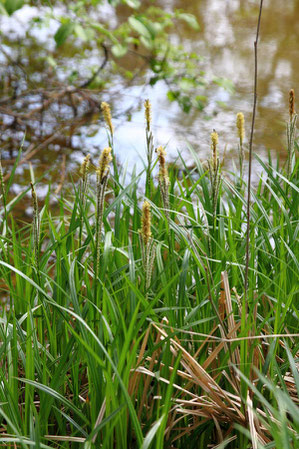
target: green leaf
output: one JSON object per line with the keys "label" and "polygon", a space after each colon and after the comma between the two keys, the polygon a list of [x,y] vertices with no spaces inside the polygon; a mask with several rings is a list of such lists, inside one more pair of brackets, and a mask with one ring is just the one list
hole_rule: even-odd
{"label": "green leaf", "polygon": [[47,63],[53,68],[54,68],[58,65],[57,64],[55,60],[52,56],[49,55],[46,59]]}
{"label": "green leaf", "polygon": [[182,20],[186,23],[193,29],[197,31],[201,28],[200,27],[196,18],[193,14],[185,13],[179,13],[177,17]]}
{"label": "green leaf", "polygon": [[197,95],[195,98],[196,101],[206,103],[207,101],[207,96],[203,95]]}
{"label": "green leaf", "polygon": [[134,9],[138,9],[140,7],[141,3],[139,0],[123,0],[123,3]]}
{"label": "green leaf", "polygon": [[216,102],[218,106],[224,109],[228,109],[228,106],[226,102],[222,101],[218,101]]}
{"label": "green leaf", "polygon": [[138,34],[146,39],[147,39],[151,40],[153,37],[150,31],[140,19],[141,18],[136,18],[132,16],[130,17],[129,17],[128,21],[132,29],[138,33]]}
{"label": "green leaf", "polygon": [[17,10],[21,8],[23,6],[24,2],[23,0],[6,0],[4,4],[4,6],[8,14],[11,15]]}
{"label": "green leaf", "polygon": [[79,416],[82,420],[83,422],[88,423],[89,423],[88,418],[81,412],[82,411],[68,399],[66,398],[58,392],[46,385],[40,383],[33,380],[22,378],[18,378],[19,381],[32,386],[44,392],[49,395],[53,398],[59,401],[67,407],[75,414]]}
{"label": "green leaf", "polygon": [[61,25],[55,34],[54,37],[56,44],[57,47],[61,46],[66,40],[71,33],[72,35],[72,33],[74,29],[74,25],[72,22],[68,22]]}
{"label": "green leaf", "polygon": [[222,87],[230,93],[234,93],[234,85],[232,81],[228,79],[219,77],[215,77],[213,80],[213,82],[221,87]]}
{"label": "green leaf", "polygon": [[186,95],[182,95],[184,96],[180,96],[178,100],[179,104],[185,113],[189,113],[191,109],[192,105],[192,103],[190,97]]}
{"label": "green leaf", "polygon": [[185,91],[189,91],[195,87],[196,86],[196,82],[193,80],[189,78],[184,77],[178,82],[180,89],[181,89]]}
{"label": "green leaf", "polygon": [[115,44],[117,45],[119,43],[117,39],[113,34],[112,32],[108,30],[102,25],[98,23],[91,23],[90,25],[92,28],[93,29],[106,36]]}
{"label": "green leaf", "polygon": [[108,0],[108,3],[112,5],[114,7],[116,7],[120,2],[120,0]]}
{"label": "green leaf", "polygon": [[168,100],[172,102],[177,100],[179,96],[179,92],[169,91],[167,93]]}
{"label": "green leaf", "polygon": [[116,44],[114,45],[113,45],[111,49],[112,53],[116,58],[120,58],[124,56],[127,52],[128,49],[126,45]]}
{"label": "green leaf", "polygon": [[150,39],[146,38],[143,36],[142,35],[140,39],[141,43],[145,46],[144,47],[150,50],[152,50],[154,47],[153,41]]}
{"label": "green leaf", "polygon": [[95,427],[86,440],[85,445],[84,443],[84,448],[86,448],[87,443],[89,443],[95,435],[97,435],[99,431],[117,415],[123,407],[124,406],[123,403],[120,407],[115,410],[107,417],[101,421],[99,425]]}
{"label": "green leaf", "polygon": [[86,32],[82,26],[78,24],[77,23],[74,27],[74,30],[77,36],[85,42],[88,40],[88,36]]}
{"label": "green leaf", "polygon": [[203,95],[197,95],[194,99],[194,106],[200,111],[202,111],[204,108],[207,102],[207,97],[206,97]]}
{"label": "green leaf", "polygon": [[141,449],[148,449],[150,446],[161,424],[164,418],[164,413],[153,425],[148,432],[145,438],[141,447]]}
{"label": "green leaf", "polygon": [[0,3],[0,14],[3,15],[7,16],[8,14],[8,13],[4,5]]}

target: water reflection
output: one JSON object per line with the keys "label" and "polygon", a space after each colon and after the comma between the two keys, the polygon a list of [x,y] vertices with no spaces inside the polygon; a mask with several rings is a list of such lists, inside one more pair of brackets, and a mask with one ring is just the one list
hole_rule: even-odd
{"label": "water reflection", "polygon": [[[145,91],[137,87],[133,87],[126,98],[129,102],[129,96],[138,99],[141,94],[148,95],[152,100],[155,113],[154,123],[156,131],[156,138],[160,143],[167,144],[170,151],[175,152],[177,148],[184,152],[188,140],[204,158],[209,150],[209,134],[214,127],[219,133],[223,149],[227,144],[227,155],[233,155],[236,141],[235,136],[235,116],[238,111],[243,111],[247,122],[247,130],[249,135],[249,122],[251,117],[253,74],[253,46],[258,8],[258,1],[236,0],[199,0],[186,3],[180,0],[159,1],[161,7],[171,9],[182,8],[196,15],[201,26],[201,31],[196,33],[186,26],[181,26],[176,32],[183,36],[185,46],[205,56],[204,67],[210,77],[214,75],[231,79],[235,85],[235,92],[231,94],[216,86],[210,87],[207,93],[210,103],[203,113],[194,110],[186,116],[175,104],[170,105],[165,99],[166,87],[161,83]],[[286,155],[284,146],[285,138],[285,122],[288,112],[288,92],[291,87],[299,92],[299,62],[298,53],[299,31],[299,1],[265,0],[264,5],[259,53],[258,105],[254,148],[261,156],[269,149],[279,153],[283,159]],[[124,142],[133,153],[142,146],[143,138],[142,130],[143,118],[141,112],[134,114],[132,121],[128,128],[119,123],[118,135],[120,142]],[[96,138],[103,144],[104,138],[100,131]]]}
{"label": "water reflection", "polygon": [[[228,165],[233,157],[236,144],[235,117],[238,111],[244,111],[248,135],[252,101],[253,59],[253,42],[255,32],[258,2],[246,0],[199,0],[187,2],[180,0],[162,0],[155,2],[162,8],[171,10],[181,8],[196,15],[201,27],[199,33],[182,24],[170,36],[175,42],[178,36],[183,39],[185,47],[204,56],[202,66],[211,80],[214,75],[232,79],[235,85],[235,92],[231,93],[214,84],[206,92],[210,102],[204,112],[192,110],[190,114],[184,114],[175,103],[169,103],[166,98],[167,86],[160,82],[152,88],[143,84],[147,77],[145,73],[138,82],[120,89],[121,80],[114,84],[105,95],[112,101],[116,127],[116,145],[120,160],[127,158],[136,161],[136,152],[142,156],[144,152],[144,121],[142,107],[143,99],[148,97],[152,100],[154,115],[153,123],[156,143],[165,144],[172,155],[179,149],[188,157],[187,142],[191,143],[204,159],[209,153],[209,136],[213,127],[219,132],[222,150],[226,147],[226,160]],[[259,61],[258,105],[254,149],[263,155],[268,148],[284,156],[285,120],[287,116],[288,89],[294,88],[299,98],[299,62],[298,53],[299,31],[299,0],[265,0],[262,21]],[[90,151],[97,155],[98,148],[106,144],[106,133],[98,124],[97,108],[92,109],[93,94],[84,99],[70,95],[70,102],[57,109],[53,107],[43,118],[43,127],[40,132],[46,135],[53,123],[58,120],[65,123],[65,117],[72,117],[62,141],[55,140],[38,152],[31,159],[37,171],[37,176],[50,167],[59,167],[61,159],[57,152],[62,151],[67,154],[67,165],[72,170],[83,157],[82,153]],[[72,60],[68,65],[69,48],[60,51],[59,59],[62,65],[49,70],[49,62],[35,56],[42,53],[40,42],[47,40],[47,34],[43,31],[30,36],[25,33],[24,40],[16,39],[13,46],[2,37],[0,59],[2,79],[13,81],[23,66],[15,64],[7,68],[7,58],[13,56],[14,60],[24,62],[36,89],[28,95],[36,95],[36,106],[41,101],[38,89],[52,83],[51,76],[55,72],[61,80],[77,63],[83,77],[85,68],[81,63],[81,56],[72,49]],[[21,139],[24,130],[15,116],[2,115],[2,125],[7,130],[10,126]],[[97,63],[102,56],[100,49],[87,46],[86,51],[90,64]],[[10,152],[10,140],[2,141],[2,146],[6,151],[3,155],[9,165],[16,152]],[[2,32],[7,31],[7,27],[15,28],[14,15],[11,19],[0,17]],[[28,165],[26,161],[18,171],[17,179],[21,184],[28,175]],[[126,57],[122,67],[127,68],[137,63],[134,58]],[[76,107],[83,109],[84,120],[74,120]],[[122,18],[129,11],[120,7],[114,20]],[[56,32],[57,24],[53,23],[50,33]],[[30,139],[30,126],[27,126],[27,139]],[[32,9],[27,9],[27,14],[32,13]],[[17,109],[17,100],[13,106]],[[112,14],[108,7],[107,14]],[[39,126],[36,121],[32,126]]]}

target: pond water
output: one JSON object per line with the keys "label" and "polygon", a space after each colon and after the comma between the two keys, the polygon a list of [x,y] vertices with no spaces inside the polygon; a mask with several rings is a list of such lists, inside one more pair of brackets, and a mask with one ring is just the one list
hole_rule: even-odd
{"label": "pond water", "polygon": [[[235,127],[235,116],[240,110],[245,114],[247,139],[249,134],[253,95],[253,46],[259,2],[247,0],[195,0],[187,2],[180,0],[158,0],[153,2],[169,12],[179,7],[196,16],[200,25],[200,32],[183,25],[175,29],[170,36],[173,42],[180,39],[185,48],[203,56],[202,67],[208,79],[212,80],[214,76],[227,78],[234,83],[234,91],[229,91],[215,84],[211,84],[204,93],[208,98],[207,106],[203,111],[193,110],[188,114],[184,113],[177,104],[168,102],[166,84],[160,81],[152,87],[145,84],[148,72],[144,71],[133,82],[126,84],[115,74],[111,88],[101,91],[101,99],[111,101],[114,118],[117,156],[121,162],[128,160],[130,165],[144,155],[144,118],[142,105],[145,98],[150,98],[153,110],[153,127],[156,145],[166,145],[170,157],[176,155],[178,150],[184,154],[185,159],[189,161],[188,143],[192,145],[203,159],[208,159],[210,150],[209,137],[212,130],[216,129],[219,135],[221,153],[226,149],[225,163],[229,167],[236,154],[237,141]],[[38,16],[39,10],[35,7],[25,6],[10,17],[0,16],[1,37],[0,62],[2,89],[0,97],[2,163],[8,173],[16,155],[15,141],[21,142],[25,133],[21,123],[24,118],[24,103],[18,107],[18,91],[26,92],[29,111],[39,105],[41,92],[44,87],[55,85],[55,78],[63,80],[67,69],[77,64],[83,74],[86,63],[81,54],[74,49],[65,44],[59,51],[55,51],[54,42],[48,38],[57,30],[58,22],[50,18],[48,28],[31,29],[27,26],[30,18]],[[299,32],[299,0],[265,0],[263,12],[259,48],[259,66],[258,101],[254,150],[264,158],[269,150],[285,160],[285,122],[288,116],[288,90],[294,88],[299,98],[299,61],[298,54]],[[86,121],[74,120],[71,135],[60,135],[47,142],[45,129],[66,120],[70,109],[59,103],[38,122],[27,122],[24,149],[31,156],[17,169],[16,182],[13,187],[15,194],[29,179],[29,159],[33,166],[37,177],[51,169],[45,177],[46,182],[52,180],[54,186],[59,182],[62,160],[66,163],[66,173],[75,172],[85,153],[90,152],[95,158],[106,143],[106,133],[96,114],[91,114]],[[122,7],[117,9],[116,15],[108,5],[104,12],[115,24],[128,14],[128,10]],[[56,56],[59,65],[46,70],[42,56],[46,52]],[[5,84],[18,84],[12,105],[7,100]],[[89,64],[98,57],[99,49],[86,49],[85,57]],[[120,62],[125,70],[137,63],[134,58],[127,57]],[[30,139],[40,124],[40,140]],[[26,84],[28,77],[31,81],[31,86]],[[40,194],[46,191],[41,187]],[[39,150],[40,141],[44,143]],[[59,7],[56,12],[59,17]]]}
{"label": "pond water", "polygon": [[[191,2],[177,1],[162,2],[170,7],[183,8],[196,15],[202,29],[197,33],[184,27],[184,41],[186,46],[204,56],[204,68],[208,76],[220,76],[232,80],[236,90],[231,93],[218,86],[210,86],[206,93],[209,98],[209,103],[204,112],[194,111],[188,114],[183,114],[176,104],[169,104],[165,97],[167,86],[161,84],[152,89],[148,89],[147,93],[153,104],[157,140],[164,144],[168,142],[168,148],[173,151],[177,148],[184,152],[186,142],[190,142],[203,158],[209,150],[209,136],[212,130],[216,129],[220,136],[220,141],[223,149],[227,144],[227,155],[236,148],[235,116],[238,111],[244,112],[247,125],[247,138],[249,133],[253,96],[253,44],[255,33],[258,1],[241,0],[199,0]],[[264,2],[259,50],[258,102],[254,150],[263,156],[269,148],[285,157],[285,122],[288,116],[288,93],[290,88],[299,88],[299,0],[270,0]],[[131,126],[138,138],[142,139],[143,118],[141,113],[134,116]],[[126,137],[127,126],[121,126],[119,132],[122,142]],[[142,90],[135,87],[131,91],[137,96],[142,94]],[[132,138],[132,149],[137,146]]]}

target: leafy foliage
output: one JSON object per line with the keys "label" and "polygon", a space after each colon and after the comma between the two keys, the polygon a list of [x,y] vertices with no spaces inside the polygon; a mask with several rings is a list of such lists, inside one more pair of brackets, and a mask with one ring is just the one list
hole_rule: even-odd
{"label": "leafy foliage", "polygon": [[[54,23],[59,25],[53,37],[57,50],[48,56],[52,67],[64,69],[61,65],[60,56],[69,47],[74,47],[76,52],[80,52],[81,58],[85,59],[85,52],[97,49],[101,59],[103,45],[106,49],[106,55],[113,59],[113,67],[118,73],[122,74],[123,57],[128,56],[136,59],[136,69],[126,71],[125,76],[130,79],[138,77],[142,63],[146,62],[146,67],[149,71],[148,82],[153,85],[160,81],[166,82],[169,88],[168,98],[172,101],[177,101],[185,112],[189,112],[191,108],[203,109],[207,101],[198,100],[204,95],[202,90],[207,84],[200,56],[196,54],[185,50],[181,42],[174,44],[169,37],[169,32],[175,28],[185,25],[196,33],[200,33],[200,28],[195,16],[180,9],[169,12],[155,6],[145,7],[139,0],[122,0],[108,1],[112,9],[107,16],[107,2],[103,0],[91,1],[86,0],[67,2],[57,0],[49,6],[49,2],[41,2],[39,9],[39,16],[28,22],[28,31],[37,27],[49,30],[49,37],[44,44],[44,52],[48,53]],[[16,0],[6,0],[2,6],[2,13],[12,14],[26,5],[31,5],[30,1]],[[101,77],[96,67],[92,67],[90,76],[91,82],[86,85],[93,89],[104,86],[105,81]],[[124,17],[115,22],[115,14],[120,6],[125,9]],[[73,84],[80,69],[79,67],[73,67],[73,72],[68,81]],[[217,82],[226,88],[231,89],[231,85],[220,78]]]}

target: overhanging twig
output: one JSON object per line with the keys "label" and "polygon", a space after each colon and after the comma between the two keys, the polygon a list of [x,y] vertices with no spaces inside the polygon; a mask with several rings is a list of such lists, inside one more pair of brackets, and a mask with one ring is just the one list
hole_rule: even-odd
{"label": "overhanging twig", "polygon": [[246,255],[245,270],[244,301],[247,314],[248,277],[249,267],[249,256],[250,234],[250,208],[251,186],[252,160],[252,150],[254,130],[256,112],[257,96],[257,80],[258,70],[257,51],[261,19],[263,3],[263,0],[260,0],[259,14],[258,18],[256,34],[256,38],[254,42],[254,97],[252,118],[250,138],[249,145],[249,157],[248,180],[247,207],[247,219],[246,242]]}

